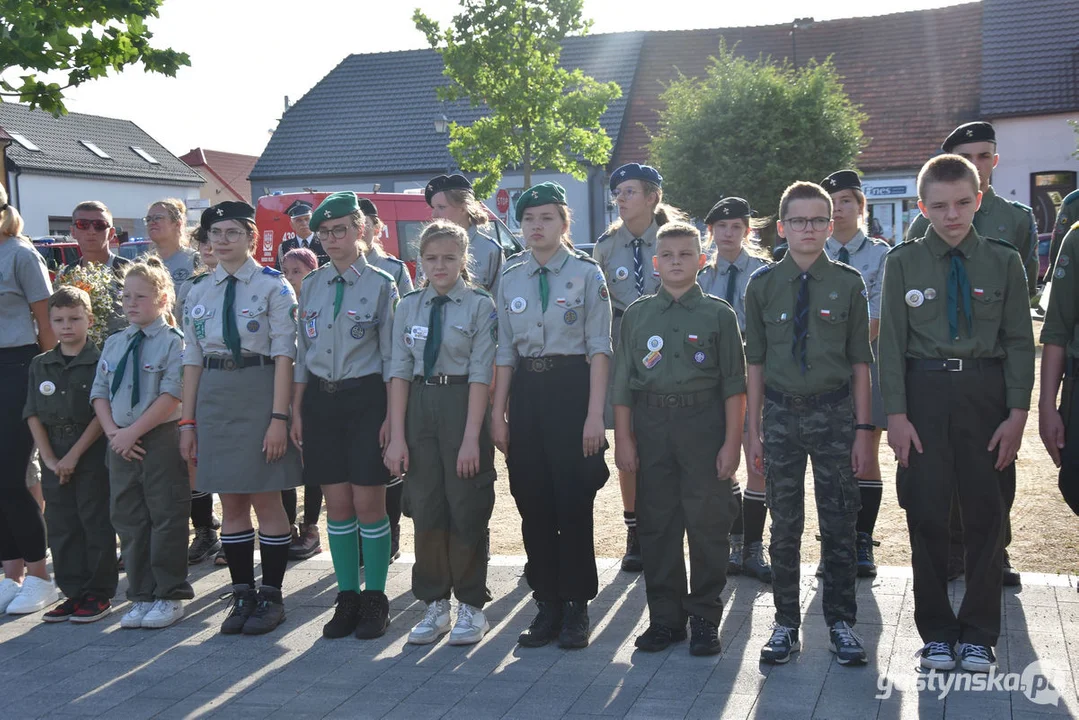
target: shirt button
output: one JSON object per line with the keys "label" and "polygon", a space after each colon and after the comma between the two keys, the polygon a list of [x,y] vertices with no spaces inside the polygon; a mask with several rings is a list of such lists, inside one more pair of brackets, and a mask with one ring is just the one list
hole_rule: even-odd
{"label": "shirt button", "polygon": [[542,327],[543,323],[541,322],[537,322],[537,327]]}
{"label": "shirt button", "polygon": [[329,349],[327,349],[326,352],[327,354],[331,354],[332,351]]}
{"label": "shirt button", "polygon": [[680,356],[680,354],[676,352],[674,355],[675,358],[679,358]]}
{"label": "shirt button", "polygon": [[327,329],[331,328],[333,327],[332,323],[328,323],[327,325]]}

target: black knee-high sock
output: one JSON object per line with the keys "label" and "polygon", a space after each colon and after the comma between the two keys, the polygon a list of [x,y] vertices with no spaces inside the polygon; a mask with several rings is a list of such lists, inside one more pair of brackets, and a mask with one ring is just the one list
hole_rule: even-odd
{"label": "black knee-high sock", "polygon": [[387,514],[390,520],[391,528],[395,528],[399,526],[402,513],[401,507],[403,492],[403,482],[399,482],[386,488],[386,502]]}
{"label": "black knee-high sock", "polygon": [[633,511],[624,511],[623,515],[624,517],[624,522],[628,530],[635,530],[637,525],[636,513]]}
{"label": "black knee-high sock", "polygon": [[304,485],[304,523],[310,525],[318,523],[321,510],[323,497],[320,485],[314,484]]}
{"label": "black knee-high sock", "polygon": [[858,514],[856,524],[856,531],[872,535],[874,530],[882,499],[882,480],[866,480],[858,479],[861,504],[861,508]]}
{"label": "black knee-high sock", "polygon": [[222,546],[226,557],[233,585],[243,585],[254,588],[254,543],[255,533],[254,528],[231,533],[221,533]]}
{"label": "black knee-high sock", "polygon": [[288,551],[291,540],[291,533],[280,535],[265,535],[260,530],[258,534],[261,557],[262,573],[262,586],[281,590],[288,559]]}
{"label": "black knee-high sock", "polygon": [[281,490],[282,502],[290,525],[295,525],[297,516],[297,492],[295,488]]}
{"label": "black knee-high sock", "polygon": [[767,511],[764,492],[758,492],[747,489],[743,495],[744,539],[745,544],[762,541]]}
{"label": "black knee-high sock", "polygon": [[732,493],[731,500],[733,517],[731,526],[729,533],[735,535],[739,535],[744,533],[743,505],[743,494],[740,484],[732,481]]}
{"label": "black knee-high sock", "polygon": [[212,528],[213,522],[212,514],[213,502],[211,493],[201,492],[192,492],[190,517],[192,526],[197,529],[208,528]]}

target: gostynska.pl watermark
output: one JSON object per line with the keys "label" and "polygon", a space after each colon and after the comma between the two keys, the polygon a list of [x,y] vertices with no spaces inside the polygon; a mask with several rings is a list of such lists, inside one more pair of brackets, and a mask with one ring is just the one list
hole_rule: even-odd
{"label": "gostynska.pl watermark", "polygon": [[955,692],[1017,692],[1036,705],[1058,705],[1066,680],[1066,671],[1047,661],[1036,661],[1026,666],[1021,673],[1002,672],[995,666],[987,673],[966,673],[931,670],[916,673],[893,676],[885,675],[878,678],[878,692],[875,699],[886,700],[896,691],[902,693],[912,691],[934,693],[940,700]]}

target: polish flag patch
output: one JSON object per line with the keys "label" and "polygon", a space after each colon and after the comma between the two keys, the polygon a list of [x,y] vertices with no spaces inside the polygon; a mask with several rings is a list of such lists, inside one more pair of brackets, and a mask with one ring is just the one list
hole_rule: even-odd
{"label": "polish flag patch", "polygon": [[973,295],[976,297],[982,297],[984,294],[984,289],[980,288],[974,288],[973,291]]}
{"label": "polish flag patch", "polygon": [[691,342],[697,342],[698,340],[698,336],[694,334],[689,334],[687,339]]}
{"label": "polish flag patch", "polygon": [[828,309],[824,309],[820,310],[820,316],[823,318],[829,318],[831,315],[831,311]]}

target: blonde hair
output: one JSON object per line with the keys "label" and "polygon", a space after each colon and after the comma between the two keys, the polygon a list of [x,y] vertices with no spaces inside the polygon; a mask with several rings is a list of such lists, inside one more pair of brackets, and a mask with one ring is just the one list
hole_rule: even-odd
{"label": "blonde hair", "polygon": [[24,228],[24,222],[20,214],[17,209],[9,204],[9,199],[6,189],[0,184],[0,237],[4,238],[9,237],[16,237],[21,235]]}
{"label": "blonde hair", "polygon": [[[427,246],[436,239],[451,239],[456,242],[462,259],[461,276],[467,286],[474,286],[468,268],[470,258],[468,254],[469,244],[469,238],[466,230],[455,223],[446,220],[436,219],[428,223],[423,227],[419,240],[419,254],[421,263],[423,253]],[[429,284],[429,279],[425,277],[423,283],[424,288]]]}
{"label": "blonde hair", "polygon": [[[768,251],[750,239],[751,232],[755,230],[759,231],[770,223],[770,218],[754,218],[742,216],[728,219],[743,221],[747,226],[741,242],[741,247],[749,256],[770,262],[772,258]],[[708,257],[708,265],[715,266],[718,261],[718,249],[713,238],[713,227],[716,223],[707,226],[707,230],[702,239],[702,250]]]}
{"label": "blonde hair", "polygon": [[171,310],[176,301],[174,287],[172,279],[162,260],[156,256],[151,255],[125,266],[123,273],[123,280],[133,276],[143,280],[149,284],[157,296],[165,296],[165,304],[162,310],[162,314],[169,325],[175,328],[177,324]]}
{"label": "blonde hair", "polygon": [[185,203],[181,200],[176,198],[167,198],[162,200],[156,201],[149,206],[148,210],[156,206],[162,206],[167,210],[170,217],[174,222],[178,222],[184,227],[187,210]]}
{"label": "blonde hair", "polygon": [[488,221],[488,216],[484,205],[477,200],[474,193],[471,189],[463,188],[459,188],[443,191],[446,198],[450,203],[458,207],[464,207],[472,225],[485,225]]}
{"label": "blonde hair", "polygon": [[381,241],[381,232],[385,225],[378,216],[365,216],[365,221],[372,229],[372,236],[369,245],[368,253],[373,253],[378,256],[386,258],[391,256],[384,248]]}
{"label": "blonde hair", "polygon": [[[690,219],[686,213],[670,205],[663,203],[663,191],[659,185],[645,180],[636,180],[642,184],[644,196],[655,195],[657,199],[652,211],[654,223],[660,227],[671,222],[677,222],[688,223]],[[618,231],[624,224],[620,216],[607,227],[606,234],[610,235]]]}
{"label": "blonde hair", "polygon": [[697,249],[699,255],[702,249],[701,236],[697,228],[688,222],[675,221],[667,223],[657,231],[656,240],[657,253],[662,240],[671,237],[689,237],[695,240]]}

